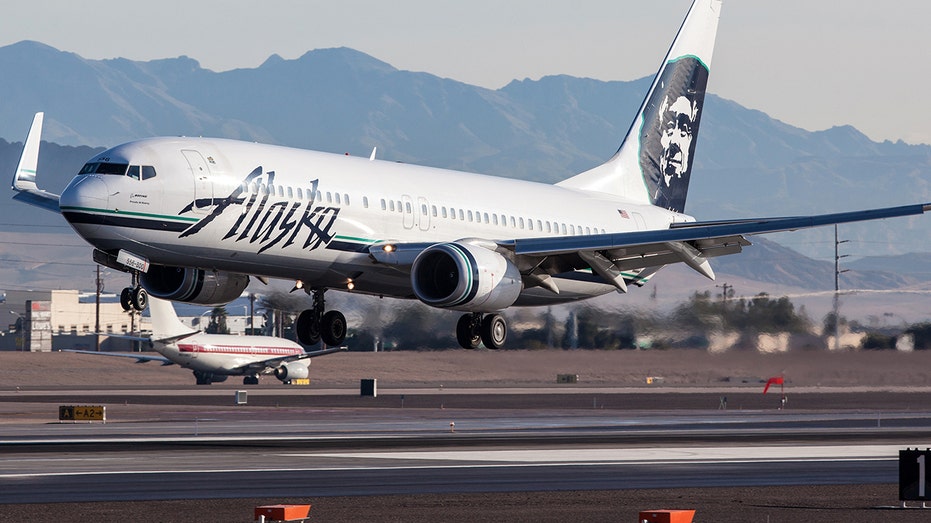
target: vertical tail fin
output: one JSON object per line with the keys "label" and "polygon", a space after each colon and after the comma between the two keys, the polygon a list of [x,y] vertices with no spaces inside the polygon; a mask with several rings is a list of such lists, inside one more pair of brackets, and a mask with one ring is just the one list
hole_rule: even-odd
{"label": "vertical tail fin", "polygon": [[556,184],[563,187],[602,192],[625,197],[637,202],[648,203],[679,212],[683,212],[690,176],[722,1],[718,0],[694,0],[692,5],[676,37],[665,58],[639,111],[617,153],[606,163]]}
{"label": "vertical tail fin", "polygon": [[152,341],[169,340],[185,336],[197,332],[197,331],[186,326],[179,320],[171,302],[150,296],[149,299],[149,309],[151,317],[152,331]]}

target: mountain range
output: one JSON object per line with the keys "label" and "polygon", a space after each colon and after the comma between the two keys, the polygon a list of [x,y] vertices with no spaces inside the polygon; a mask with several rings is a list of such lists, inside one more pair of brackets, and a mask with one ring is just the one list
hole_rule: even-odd
{"label": "mountain range", "polygon": [[[555,76],[534,80],[516,80],[495,91],[421,72],[403,71],[373,57],[348,48],[314,50],[292,61],[273,55],[259,67],[214,73],[188,57],[140,62],[123,59],[91,60],[35,42],[26,41],[0,48],[0,70],[7,80],[0,85],[0,172],[13,173],[33,113],[47,112],[39,168],[39,186],[58,193],[88,158],[105,146],[154,135],[211,135],[366,156],[377,146],[379,158],[552,183],[594,166],[614,154],[650,83],[648,78],[626,82]],[[763,113],[710,94],[705,103],[702,129],[686,211],[700,219],[807,214],[931,201],[931,146],[872,141],[849,125],[811,132],[774,120]],[[866,270],[888,267],[885,256],[930,251],[931,216],[841,227],[845,253],[873,260]],[[827,280],[819,271],[833,271],[833,263],[804,264],[777,245],[755,239],[759,250],[715,263],[729,271],[755,272],[759,282],[780,273],[805,287]],[[823,229],[770,237],[796,251],[822,260],[834,256],[833,230]],[[864,277],[860,283],[893,287],[931,278],[931,256],[907,256],[913,272]],[[62,226],[60,217],[39,211],[26,215],[22,204],[0,200],[0,219],[9,224]],[[776,270],[774,263],[792,258],[784,267]]]}

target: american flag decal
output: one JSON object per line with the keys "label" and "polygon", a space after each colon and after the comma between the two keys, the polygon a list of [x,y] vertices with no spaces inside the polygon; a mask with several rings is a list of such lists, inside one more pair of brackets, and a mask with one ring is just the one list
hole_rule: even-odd
{"label": "american flag decal", "polygon": [[618,211],[621,217],[625,219],[630,219],[630,217],[627,211],[618,209]]}

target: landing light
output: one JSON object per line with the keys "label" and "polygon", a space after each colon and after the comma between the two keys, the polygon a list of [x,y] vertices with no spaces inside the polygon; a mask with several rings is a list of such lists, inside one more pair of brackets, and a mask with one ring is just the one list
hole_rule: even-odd
{"label": "landing light", "polygon": [[395,251],[395,246],[391,244],[387,244],[383,246],[383,251],[386,253],[391,253]]}
{"label": "landing light", "polygon": [[354,282],[350,279],[349,278],[347,285],[348,290],[350,290],[350,291],[354,289]]}

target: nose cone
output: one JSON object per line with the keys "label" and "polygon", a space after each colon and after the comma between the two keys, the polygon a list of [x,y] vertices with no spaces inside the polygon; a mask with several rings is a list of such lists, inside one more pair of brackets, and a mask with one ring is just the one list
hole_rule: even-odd
{"label": "nose cone", "polygon": [[99,221],[96,217],[108,211],[108,186],[99,176],[88,175],[76,178],[63,190],[59,201],[62,214],[79,234],[86,237],[98,228]]}

